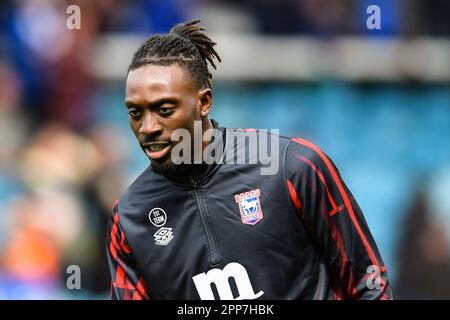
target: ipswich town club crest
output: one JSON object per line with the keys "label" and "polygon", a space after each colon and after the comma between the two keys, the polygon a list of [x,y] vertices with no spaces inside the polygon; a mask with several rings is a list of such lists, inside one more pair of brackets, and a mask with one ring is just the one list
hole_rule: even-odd
{"label": "ipswich town club crest", "polygon": [[241,218],[242,223],[251,225],[255,225],[258,222],[263,218],[263,214],[260,202],[260,189],[257,189],[249,191],[236,195],[235,196],[235,200],[239,206]]}

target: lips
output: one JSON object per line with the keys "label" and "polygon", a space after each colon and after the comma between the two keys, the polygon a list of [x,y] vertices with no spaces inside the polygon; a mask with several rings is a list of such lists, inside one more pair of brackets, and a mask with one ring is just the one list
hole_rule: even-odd
{"label": "lips", "polygon": [[168,152],[170,148],[170,142],[158,142],[156,143],[149,143],[145,144],[142,146],[144,150],[148,157],[152,160],[157,160],[162,158],[165,157]]}

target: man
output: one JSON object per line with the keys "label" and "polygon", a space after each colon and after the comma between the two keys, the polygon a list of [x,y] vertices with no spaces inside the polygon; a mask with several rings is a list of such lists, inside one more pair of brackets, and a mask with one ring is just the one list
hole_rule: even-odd
{"label": "man", "polygon": [[[214,48],[215,44],[198,25],[199,20],[175,26],[170,33],[151,37],[137,50],[130,65],[126,85],[126,105],[132,130],[151,163],[114,205],[107,238],[107,252],[112,279],[110,296],[115,299],[390,299],[391,295],[385,267],[359,207],[342,180],[334,164],[318,147],[300,138],[289,139],[255,130],[224,129],[208,117],[212,104],[212,77],[207,68],[208,61],[215,69],[214,58],[221,60]],[[253,159],[256,142],[272,155],[275,170],[264,171],[268,162]],[[196,139],[200,131],[201,140]]]}

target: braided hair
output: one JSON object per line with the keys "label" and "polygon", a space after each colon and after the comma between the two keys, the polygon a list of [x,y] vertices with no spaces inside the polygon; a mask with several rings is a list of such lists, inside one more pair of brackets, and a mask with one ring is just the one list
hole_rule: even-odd
{"label": "braided hair", "polygon": [[138,49],[135,53],[129,67],[128,72],[147,64],[166,66],[176,63],[183,67],[187,70],[188,74],[199,88],[212,88],[212,74],[209,72],[207,62],[216,70],[215,58],[221,63],[221,59],[213,47],[217,44],[205,34],[205,28],[198,25],[201,20],[194,20],[189,22],[176,25],[171,29],[170,33],[161,35],[155,35],[146,40]]}

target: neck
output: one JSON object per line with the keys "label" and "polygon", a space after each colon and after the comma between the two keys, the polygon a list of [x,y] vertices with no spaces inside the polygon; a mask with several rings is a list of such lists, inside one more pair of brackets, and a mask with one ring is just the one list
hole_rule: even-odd
{"label": "neck", "polygon": [[203,153],[205,149],[211,141],[212,136],[212,132],[213,126],[211,120],[208,118],[210,117],[206,117],[202,119],[202,132],[204,135],[203,134],[202,145],[202,153]]}

